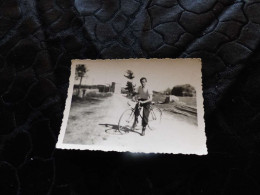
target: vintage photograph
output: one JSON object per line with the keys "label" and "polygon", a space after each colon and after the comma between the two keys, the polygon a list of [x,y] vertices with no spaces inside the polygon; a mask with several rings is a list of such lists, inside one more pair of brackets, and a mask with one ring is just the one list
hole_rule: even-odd
{"label": "vintage photograph", "polygon": [[61,130],[56,147],[64,149],[83,149],[108,151],[153,153],[194,154],[202,155],[207,154],[202,91],[201,70],[202,65],[200,59],[126,59],[118,60],[73,60],[71,67],[70,85],[68,91],[68,96]]}

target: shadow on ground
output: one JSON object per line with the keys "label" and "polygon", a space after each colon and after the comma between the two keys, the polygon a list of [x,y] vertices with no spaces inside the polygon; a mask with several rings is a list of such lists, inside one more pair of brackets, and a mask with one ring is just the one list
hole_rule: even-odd
{"label": "shadow on ground", "polygon": [[134,132],[132,133],[136,133],[140,135],[142,134],[138,132],[131,129],[132,128],[128,128],[124,131],[126,132],[120,132],[118,129],[118,125],[116,124],[98,124],[102,126],[108,127],[109,128],[105,130],[106,133],[114,135],[123,135],[127,133]]}

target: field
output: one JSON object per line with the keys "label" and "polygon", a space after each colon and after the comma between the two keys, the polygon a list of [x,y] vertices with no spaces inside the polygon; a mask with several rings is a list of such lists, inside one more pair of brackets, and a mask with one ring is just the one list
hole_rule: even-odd
{"label": "field", "polygon": [[[184,97],[176,96],[179,98],[179,102],[180,104],[182,103],[188,106],[195,108],[197,107],[196,98],[197,97]],[[153,101],[157,103],[164,103],[166,98],[166,95],[161,94],[157,93],[154,93],[153,97]]]}
{"label": "field", "polygon": [[162,103],[165,101],[166,97],[167,96],[162,94],[156,93],[154,93],[153,96],[153,101],[157,103],[161,102]]}
{"label": "field", "polygon": [[174,116],[182,120],[184,120],[183,119],[193,124],[197,125],[197,108],[196,97],[182,97],[178,96],[179,101],[172,102],[168,103],[164,103],[167,96],[159,93],[154,93],[153,97],[153,101],[156,103],[160,103],[155,105],[166,112],[176,115]]}
{"label": "field", "polygon": [[188,107],[189,106],[196,108],[197,106],[196,97],[178,97],[180,101],[181,102],[185,103]]}
{"label": "field", "polygon": [[197,124],[197,109],[193,108],[189,106],[184,105],[186,104],[175,102],[171,102],[173,103],[160,104],[156,104],[156,107],[159,107],[162,111],[167,112],[172,114],[177,118],[181,120],[184,120],[192,124],[198,125]]}

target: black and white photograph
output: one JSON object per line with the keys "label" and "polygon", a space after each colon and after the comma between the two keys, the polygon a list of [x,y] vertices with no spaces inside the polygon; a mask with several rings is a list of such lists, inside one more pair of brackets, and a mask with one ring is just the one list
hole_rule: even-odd
{"label": "black and white photograph", "polygon": [[68,92],[68,97],[59,139],[56,147],[64,149],[81,149],[126,152],[189,154],[194,154],[203,155],[207,154],[205,127],[203,118],[204,114],[202,93],[201,68],[201,59],[126,59],[118,60],[73,60],[71,67],[70,85]]}

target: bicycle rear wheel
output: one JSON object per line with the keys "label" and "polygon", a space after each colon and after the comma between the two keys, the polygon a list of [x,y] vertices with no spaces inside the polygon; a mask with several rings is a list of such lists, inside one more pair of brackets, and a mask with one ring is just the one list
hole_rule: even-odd
{"label": "bicycle rear wheel", "polygon": [[155,107],[153,107],[150,112],[149,117],[148,128],[152,130],[157,129],[159,129],[162,117],[162,112],[159,108]]}
{"label": "bicycle rear wheel", "polygon": [[123,112],[123,113],[120,117],[118,124],[118,129],[121,134],[127,133],[132,130],[132,126],[134,122],[135,117],[134,112],[132,109],[128,109]]}

